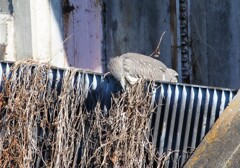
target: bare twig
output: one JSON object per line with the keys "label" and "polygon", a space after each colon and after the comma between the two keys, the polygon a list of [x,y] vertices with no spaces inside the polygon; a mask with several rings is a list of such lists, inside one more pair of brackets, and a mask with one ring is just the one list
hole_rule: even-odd
{"label": "bare twig", "polygon": [[160,45],[163,37],[166,32],[167,31],[164,31],[161,36],[158,44],[157,47],[153,53],[149,55],[150,57],[154,56],[155,57],[159,57],[160,55]]}

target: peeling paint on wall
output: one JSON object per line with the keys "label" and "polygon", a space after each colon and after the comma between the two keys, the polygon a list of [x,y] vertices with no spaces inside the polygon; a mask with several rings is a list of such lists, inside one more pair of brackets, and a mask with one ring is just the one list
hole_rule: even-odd
{"label": "peeling paint on wall", "polygon": [[78,67],[91,70],[97,72],[103,72],[102,59],[102,40],[103,36],[102,32],[103,27],[102,22],[102,6],[101,1],[91,0],[73,1],[75,0],[64,0],[63,6],[64,16],[64,27],[65,39],[67,39],[65,42],[65,48],[70,66]]}

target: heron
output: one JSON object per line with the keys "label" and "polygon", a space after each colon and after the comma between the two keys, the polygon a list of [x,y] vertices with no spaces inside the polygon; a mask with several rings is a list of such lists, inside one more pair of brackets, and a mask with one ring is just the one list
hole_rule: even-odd
{"label": "heron", "polygon": [[125,54],[113,58],[109,60],[108,68],[110,72],[114,77],[115,79],[119,81],[123,89],[125,89],[127,84],[134,85],[139,79],[150,80],[157,80],[165,82],[170,82],[175,83],[178,81],[177,76],[178,78],[178,74],[175,70],[168,68],[165,64],[158,60],[148,56],[136,53],[125,53]]}

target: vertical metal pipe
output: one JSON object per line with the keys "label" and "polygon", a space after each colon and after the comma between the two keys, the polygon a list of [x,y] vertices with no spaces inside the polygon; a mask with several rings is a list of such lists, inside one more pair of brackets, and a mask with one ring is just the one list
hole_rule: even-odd
{"label": "vertical metal pipe", "polygon": [[225,107],[226,99],[226,95],[225,91],[222,91],[221,100],[220,109],[220,113],[219,111],[220,115],[223,111]]}
{"label": "vertical metal pipe", "polygon": [[165,106],[164,115],[163,121],[163,125],[161,133],[160,144],[159,154],[162,155],[163,153],[165,143],[166,135],[168,120],[169,112],[170,104],[172,93],[171,87],[172,86],[168,85],[167,90],[167,98]]}
{"label": "vertical metal pipe", "polygon": [[191,121],[193,112],[193,108],[195,97],[195,93],[193,87],[191,87],[190,96],[190,101],[188,109],[187,118],[186,128],[184,138],[183,148],[183,152],[181,160],[181,167],[185,161],[186,157],[188,150],[187,152],[188,147],[188,143],[191,138],[190,136],[189,138],[190,129],[191,125]]}
{"label": "vertical metal pipe", "polygon": [[160,89],[158,89],[160,93],[159,96],[159,101],[158,99],[156,114],[154,128],[153,141],[153,145],[156,146],[157,144],[158,137],[159,133],[161,134],[161,131],[159,129],[159,128],[162,123],[160,123],[162,114],[163,113],[162,108],[164,105],[163,106],[164,90],[162,83],[160,86]]}
{"label": "vertical metal pipe", "polygon": [[200,88],[198,88],[198,94],[197,101],[197,105],[196,109],[197,109],[195,113],[194,125],[193,132],[192,142],[191,147],[194,148],[196,147],[196,145],[198,130],[199,124],[200,112],[202,104],[203,95],[202,94],[202,89]]}
{"label": "vertical metal pipe", "polygon": [[[176,145],[174,150],[179,151],[180,151],[180,147],[182,134],[183,129],[181,128],[183,128],[184,116],[186,108],[187,95],[187,91],[185,86],[183,86],[182,94],[181,105],[179,116],[178,127],[176,141]],[[179,154],[179,152],[175,152],[177,153],[174,153],[174,160],[173,167],[176,166]]]}
{"label": "vertical metal pipe", "polygon": [[218,98],[217,94],[216,89],[214,89],[212,103],[211,111],[210,124],[210,128],[211,128],[215,121],[216,113],[217,106]]}
{"label": "vertical metal pipe", "polygon": [[179,98],[179,89],[177,85],[175,87],[175,91],[173,97],[174,95],[173,108],[171,114],[170,128],[168,139],[167,147],[168,151],[170,148],[170,150],[172,149],[173,137],[174,129],[176,121],[176,116],[178,104]]}
{"label": "vertical metal pipe", "polygon": [[205,104],[204,109],[203,120],[202,124],[201,137],[201,141],[205,135],[206,131],[207,117],[209,105],[210,97],[209,89],[206,90]]}

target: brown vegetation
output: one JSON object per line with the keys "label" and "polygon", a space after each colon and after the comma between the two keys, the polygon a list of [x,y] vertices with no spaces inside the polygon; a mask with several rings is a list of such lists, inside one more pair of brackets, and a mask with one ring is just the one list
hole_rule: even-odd
{"label": "brown vegetation", "polygon": [[79,71],[75,69],[71,69],[67,70],[63,79],[60,93],[50,87],[51,82],[48,74],[50,70],[50,65],[37,63],[36,62],[34,67],[31,61],[15,64],[11,69],[11,76],[4,84],[4,94],[1,96],[3,100],[0,118],[0,167],[104,167],[153,167],[153,164],[161,166],[160,162],[165,159],[157,156],[155,150],[149,139],[151,132],[149,126],[150,117],[153,110],[151,106],[151,93],[147,92],[142,84],[138,84],[126,92],[117,94],[112,96],[112,105],[108,113],[104,113],[101,109],[99,101],[93,111],[87,111],[85,107],[85,97],[82,88],[72,84],[73,79]]}

